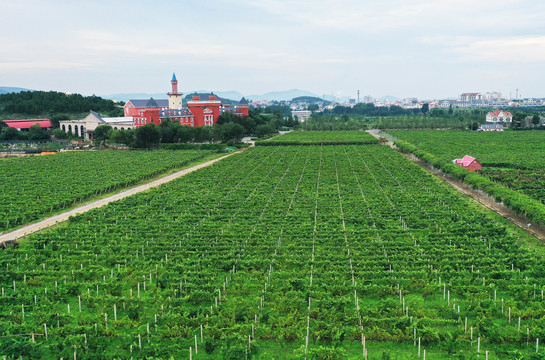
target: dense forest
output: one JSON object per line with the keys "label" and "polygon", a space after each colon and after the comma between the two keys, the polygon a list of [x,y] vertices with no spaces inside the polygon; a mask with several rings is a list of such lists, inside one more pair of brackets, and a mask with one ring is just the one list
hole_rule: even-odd
{"label": "dense forest", "polygon": [[72,94],[68,95],[64,93],[52,91],[47,92],[41,91],[25,91],[17,93],[0,94],[0,115],[5,118],[13,116],[10,115],[39,116],[47,115],[48,116],[58,113],[79,114],[88,112],[90,110],[108,114],[108,116],[123,116],[123,109],[117,105],[114,101],[101,98],[97,96],[83,96],[79,94]]}

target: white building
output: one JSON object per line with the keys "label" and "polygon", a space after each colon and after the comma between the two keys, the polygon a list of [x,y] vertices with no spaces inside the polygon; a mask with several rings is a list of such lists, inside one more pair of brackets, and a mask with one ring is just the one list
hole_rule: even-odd
{"label": "white building", "polygon": [[466,103],[472,103],[476,101],[484,99],[481,93],[464,93],[460,95],[460,101]]}
{"label": "white building", "polygon": [[482,124],[478,130],[479,131],[503,131],[504,129],[504,125],[499,123],[484,123],[486,124]]}
{"label": "white building", "polygon": [[291,113],[293,118],[297,118],[299,122],[305,121],[311,116],[312,112],[308,110],[292,110]]}
{"label": "white building", "polygon": [[497,111],[489,112],[486,116],[486,122],[489,123],[510,123],[512,120],[513,115],[509,112],[505,112],[501,110],[495,110]]}
{"label": "white building", "polygon": [[109,125],[115,130],[134,129],[133,117],[115,117],[111,118],[107,117],[103,118],[94,111],[90,111],[89,115],[86,118],[78,120],[72,120],[60,121],[60,128],[67,133],[71,133],[75,135],[83,138],[86,140],[93,140],[94,136],[94,130],[101,125]]}

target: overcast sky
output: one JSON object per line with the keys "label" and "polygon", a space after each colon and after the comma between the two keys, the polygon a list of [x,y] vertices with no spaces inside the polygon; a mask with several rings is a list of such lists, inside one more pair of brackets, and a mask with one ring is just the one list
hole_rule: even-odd
{"label": "overcast sky", "polygon": [[502,91],[506,98],[518,88],[523,97],[545,97],[545,1],[529,0],[238,0],[121,1],[0,0],[0,85],[101,95],[119,93],[168,92],[172,73],[176,73],[182,91],[205,89],[216,91],[236,90],[246,95],[296,88],[311,91],[318,95],[329,94],[355,97],[358,89],[361,95],[409,97],[428,99],[456,97],[463,92]]}

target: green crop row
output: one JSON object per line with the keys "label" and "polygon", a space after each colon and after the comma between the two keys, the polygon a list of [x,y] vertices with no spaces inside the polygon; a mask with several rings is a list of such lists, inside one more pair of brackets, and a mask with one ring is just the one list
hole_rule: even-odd
{"label": "green crop row", "polygon": [[462,167],[451,162],[446,162],[442,159],[426,151],[419,149],[415,146],[405,141],[398,140],[394,143],[402,152],[411,153],[424,162],[470,185],[475,189],[479,189],[484,191],[498,202],[502,202],[507,206],[520,215],[524,215],[530,220],[540,224],[545,222],[545,205],[529,196],[495,182],[486,177],[476,173],[468,171]]}
{"label": "green crop row", "polygon": [[256,142],[256,146],[271,146],[322,145],[349,145],[376,144],[380,141],[365,131],[293,131],[279,136],[267,141],[260,141]]}
{"label": "green crop row", "polygon": [[188,150],[184,151],[101,151],[69,152],[59,153],[54,155],[4,159],[0,160],[0,231],[26,223],[42,217],[47,214],[72,205],[97,195],[126,187],[171,169],[183,166],[209,154],[212,150]]}
{"label": "green crop row", "polygon": [[487,350],[491,360],[534,355],[536,339],[545,337],[545,308],[543,301],[545,269],[539,248],[537,253],[486,212],[388,146],[324,146],[256,147],[162,186],[72,218],[67,224],[23,240],[18,247],[0,252],[0,354],[10,358],[68,358],[89,359],[133,358],[189,359],[209,359],[295,359],[304,357],[361,359],[365,349],[375,359],[391,355],[406,359],[419,359],[417,341],[433,359],[476,358],[478,340],[481,358]]}

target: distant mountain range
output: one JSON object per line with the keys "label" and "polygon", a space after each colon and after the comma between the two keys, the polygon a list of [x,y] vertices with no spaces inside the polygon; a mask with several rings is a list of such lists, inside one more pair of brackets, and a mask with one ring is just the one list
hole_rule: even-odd
{"label": "distant mountain range", "polygon": [[[259,95],[245,95],[237,91],[213,91],[214,93],[222,98],[237,101],[237,102],[243,97],[250,101],[290,101],[295,98],[302,97],[310,97],[323,98],[313,93],[305,90],[295,89],[269,92]],[[148,99],[152,97],[155,99],[167,99],[167,92],[162,93],[122,93],[107,95],[99,95],[103,98],[126,102],[131,99]],[[34,90],[16,87],[0,87],[0,94],[27,91],[34,91]],[[331,95],[325,95],[323,100],[334,101],[347,101],[349,97],[343,98],[338,98]],[[391,96],[384,96],[377,99],[380,101],[385,101],[394,102],[401,99]],[[186,95],[197,92],[198,93],[210,93],[210,90],[199,90],[183,93]]]}
{"label": "distant mountain range", "polygon": [[267,101],[289,101],[296,97],[307,96],[317,97],[317,95],[311,92],[303,90],[295,89],[284,91],[278,91],[270,92],[260,95],[250,95],[246,98],[256,101],[266,100]]}
{"label": "distant mountain range", "polygon": [[15,87],[0,87],[0,94],[13,93],[17,93],[23,91],[34,91],[32,90],[23,88]]}

